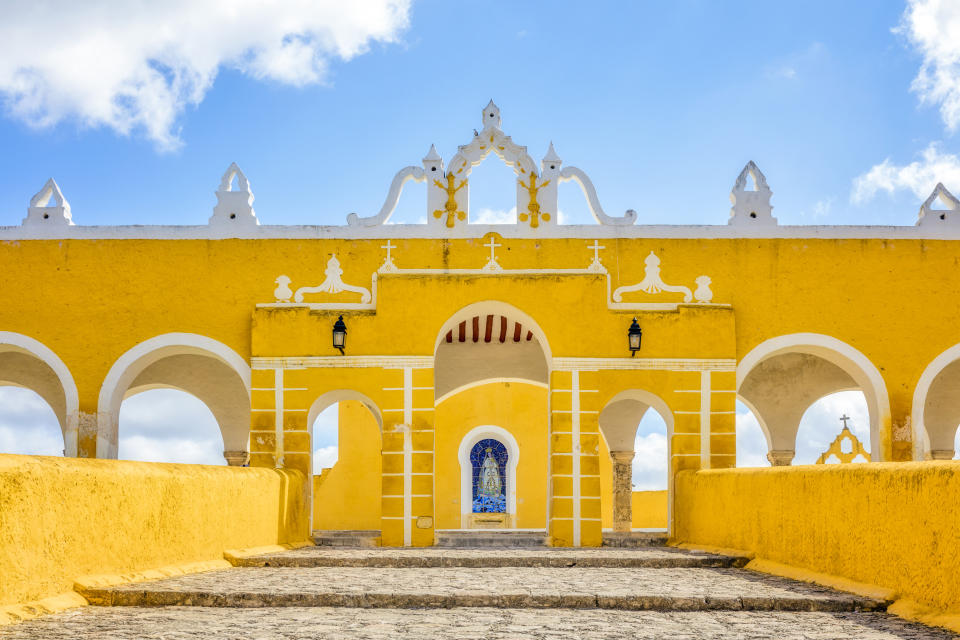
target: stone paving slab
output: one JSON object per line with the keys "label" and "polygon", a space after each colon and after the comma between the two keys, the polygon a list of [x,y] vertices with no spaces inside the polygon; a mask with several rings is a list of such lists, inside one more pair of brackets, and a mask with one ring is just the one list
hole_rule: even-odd
{"label": "stone paving slab", "polygon": [[305,547],[291,551],[230,559],[235,566],[256,567],[372,567],[391,568],[474,567],[594,567],[623,568],[742,567],[748,562],[747,558],[660,547],[636,548],[617,548],[483,549],[441,548],[403,549],[380,548],[362,549],[340,549],[328,547]]}
{"label": "stone paving slab", "polygon": [[1,640],[74,640],[78,638],[121,640],[292,640],[319,639],[392,640],[399,638],[428,638],[432,640],[480,640],[586,638],[593,640],[648,640],[666,638],[681,640],[755,640],[773,638],[784,640],[947,640],[959,637],[944,630],[915,625],[883,613],[688,612],[516,609],[448,609],[442,610],[319,608],[243,609],[222,609],[197,607],[117,608],[87,607],[0,628]]}
{"label": "stone paving slab", "polygon": [[93,605],[152,606],[272,607],[289,606],[389,608],[408,607],[448,608],[452,607],[587,608],[678,611],[715,610],[818,611],[884,610],[886,603],[807,584],[737,569],[557,568],[440,569],[354,568],[347,567],[271,568],[237,568],[187,575],[149,582],[86,590],[81,592]]}

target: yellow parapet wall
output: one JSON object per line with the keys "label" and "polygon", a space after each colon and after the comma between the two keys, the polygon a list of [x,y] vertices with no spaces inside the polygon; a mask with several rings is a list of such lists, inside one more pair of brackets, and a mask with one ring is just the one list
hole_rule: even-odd
{"label": "yellow parapet wall", "polygon": [[889,590],[896,600],[917,602],[923,608],[944,612],[960,610],[960,462],[949,461],[719,470],[680,473],[676,479],[675,537],[679,542],[753,552],[756,558]]}
{"label": "yellow parapet wall", "polygon": [[659,529],[666,529],[668,525],[668,490],[658,491],[632,491],[632,528]]}
{"label": "yellow parapet wall", "polygon": [[224,550],[301,541],[308,538],[302,475],[296,472],[263,469],[9,455],[0,455],[0,606],[37,600],[72,590],[75,578],[86,575],[131,573],[175,564],[223,559]]}

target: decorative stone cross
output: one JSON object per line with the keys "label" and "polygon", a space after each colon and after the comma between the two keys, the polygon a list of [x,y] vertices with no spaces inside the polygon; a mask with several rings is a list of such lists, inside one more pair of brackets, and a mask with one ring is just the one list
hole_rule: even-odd
{"label": "decorative stone cross", "polygon": [[843,424],[843,428],[847,428],[847,421],[851,418],[845,414],[843,414],[839,419]]}
{"label": "decorative stone cross", "polygon": [[503,245],[495,243],[495,239],[491,236],[490,242],[482,246],[490,248],[490,262],[496,262],[495,249]]}
{"label": "decorative stone cross", "polygon": [[599,246],[598,240],[594,240],[594,245],[588,245],[588,249],[593,249],[594,253],[594,262],[599,262],[599,250],[607,248],[604,246]]}
{"label": "decorative stone cross", "polygon": [[386,244],[379,247],[386,249],[387,253],[386,258],[386,262],[392,262],[391,255],[391,249],[397,247],[394,245],[392,245],[389,239]]}
{"label": "decorative stone cross", "polygon": [[392,248],[396,248],[396,245],[392,245],[391,241],[388,239],[386,245],[381,245],[381,248],[386,249],[386,255],[383,264],[380,268],[380,272],[393,272],[397,271],[397,266],[393,263],[391,253]]}

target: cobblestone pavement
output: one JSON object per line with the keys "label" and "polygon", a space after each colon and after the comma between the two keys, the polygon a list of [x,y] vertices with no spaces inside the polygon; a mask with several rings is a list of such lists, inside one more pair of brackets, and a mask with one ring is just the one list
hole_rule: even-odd
{"label": "cobblestone pavement", "polygon": [[323,639],[380,640],[402,638],[427,638],[437,640],[588,638],[592,640],[639,640],[667,638],[679,640],[753,640],[765,638],[784,640],[908,640],[945,640],[958,637],[943,630],[911,624],[890,615],[878,613],[691,612],[677,613],[595,610],[495,609],[447,609],[443,610],[315,608],[249,609],[224,609],[193,607],[121,608],[86,607],[0,629],[1,640],[74,640],[81,637],[109,640],[292,640]]}
{"label": "cobblestone pavement", "polygon": [[92,603],[108,605],[176,605],[252,607],[279,606],[440,607],[484,606],[503,607],[554,607],[683,610],[724,609],[816,611],[842,611],[883,608],[882,603],[816,586],[737,569],[557,568],[438,569],[356,568],[347,567],[269,568],[234,568],[83,592]]}
{"label": "cobblestone pavement", "polygon": [[525,549],[521,548],[489,549],[449,549],[427,548],[420,549],[304,547],[296,550],[237,559],[232,562],[238,566],[317,566],[380,567],[569,567],[721,567],[742,566],[747,563],[747,558],[711,554],[665,547],[625,548],[575,548]]}

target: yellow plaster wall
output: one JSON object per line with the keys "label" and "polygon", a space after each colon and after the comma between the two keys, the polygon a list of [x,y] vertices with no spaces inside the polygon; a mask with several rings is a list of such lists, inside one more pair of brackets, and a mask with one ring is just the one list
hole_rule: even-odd
{"label": "yellow plaster wall", "polygon": [[632,495],[632,528],[666,529],[668,516],[668,493],[665,489],[658,491],[634,491]]}
{"label": "yellow plaster wall", "polygon": [[381,525],[381,439],[379,426],[371,412],[358,401],[344,401],[339,403],[338,442],[338,460],[324,475],[322,481],[320,475],[314,476],[313,529],[318,530],[379,530]]}
{"label": "yellow plaster wall", "polygon": [[180,563],[223,559],[225,549],[304,541],[308,536],[301,487],[304,478],[299,473],[262,469],[76,459],[0,454],[0,606],[35,600],[72,590],[74,579],[88,574],[125,573]]}
{"label": "yellow plaster wall", "polygon": [[689,472],[680,473],[676,480],[675,515],[675,537],[679,542],[749,551],[761,559],[893,590],[896,596],[942,611],[960,611],[960,509],[960,462],[943,462],[875,463],[856,465],[825,465]]}
{"label": "yellow plaster wall", "polygon": [[447,398],[436,407],[436,529],[461,528],[459,445],[465,435],[475,427],[483,425],[499,426],[512,434],[521,450],[517,468],[517,514],[516,527],[542,529],[546,528],[546,504],[548,472],[547,389],[540,386],[516,382],[497,382],[469,388]]}

